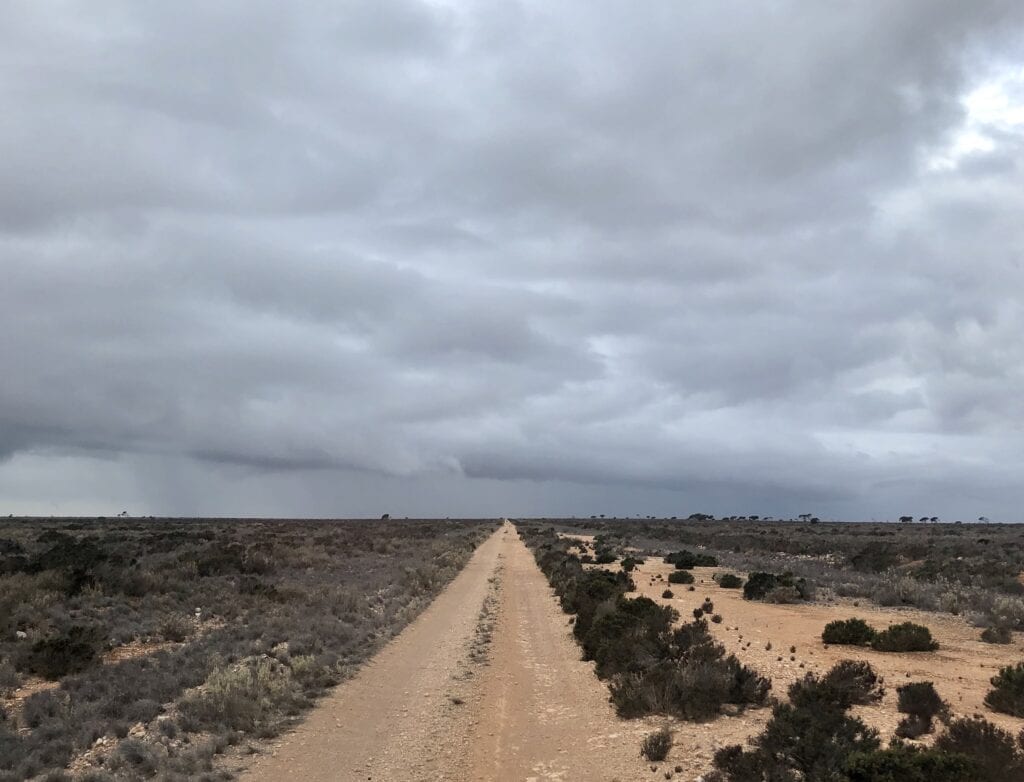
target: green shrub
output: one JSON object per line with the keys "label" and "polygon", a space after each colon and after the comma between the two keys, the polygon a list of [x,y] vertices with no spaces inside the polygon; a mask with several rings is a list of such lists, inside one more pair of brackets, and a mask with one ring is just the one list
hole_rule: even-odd
{"label": "green shrub", "polygon": [[684,570],[678,570],[670,573],[668,576],[668,582],[671,584],[690,584],[694,583],[694,578],[692,574]]}
{"label": "green shrub", "polygon": [[604,678],[623,672],[641,670],[646,659],[661,659],[667,655],[667,639],[673,623],[678,617],[678,613],[670,607],[659,605],[647,597],[631,598],[619,597],[614,604],[602,607],[596,615],[587,633],[580,640],[585,659],[595,661],[597,676]]}
{"label": "green shrub", "polygon": [[594,559],[595,564],[610,564],[615,562],[618,557],[612,552],[605,550],[596,552]]}
{"label": "green shrub", "polygon": [[672,733],[666,726],[659,730],[649,734],[642,741],[640,753],[647,761],[658,762],[665,760],[673,744],[673,738]]}
{"label": "green shrub", "polygon": [[1024,761],[1011,734],[982,719],[955,719],[948,724],[946,731],[938,736],[934,746],[939,751],[967,756],[975,764],[974,775],[968,778],[972,782],[1022,782],[1024,778]]}
{"label": "green shrub", "polygon": [[18,668],[23,671],[35,674],[50,680],[58,680],[70,674],[81,672],[91,666],[96,660],[101,650],[102,633],[99,628],[74,625],[62,629],[55,635],[35,641],[19,661]]}
{"label": "green shrub", "polygon": [[868,645],[875,637],[876,631],[862,619],[856,618],[845,620],[838,620],[828,623],[823,630],[822,639],[824,643],[842,645]]}
{"label": "green shrub", "polygon": [[743,587],[743,579],[736,575],[729,573],[725,573],[719,576],[718,581],[719,587],[733,589]]}
{"label": "green shrub", "polygon": [[880,700],[884,693],[882,680],[877,675],[869,663],[861,661],[843,660],[838,663],[820,678],[812,673],[807,673],[804,678],[793,683],[789,688],[788,693],[791,703],[800,708],[838,707],[845,710],[855,705],[865,705]]}
{"label": "green shrub", "polygon": [[843,766],[844,780],[851,782],[964,782],[975,779],[976,765],[966,755],[943,752],[930,748],[919,748],[898,743],[887,749],[880,749],[873,752],[857,752],[850,755]]}
{"label": "green shrub", "polygon": [[982,641],[992,644],[1008,644],[1012,643],[1012,631],[1008,628],[1004,626],[994,626],[983,629],[980,637]]}
{"label": "green shrub", "polygon": [[674,593],[669,589],[667,589],[663,591],[662,596],[663,599],[671,599],[674,597]]}
{"label": "green shrub", "polygon": [[678,569],[691,569],[694,567],[713,567],[718,565],[717,559],[712,556],[684,550],[667,554],[663,560],[667,563],[672,564]]}
{"label": "green shrub", "polygon": [[642,563],[642,561],[633,557],[624,557],[620,563],[623,571],[628,573],[633,571],[637,565]]}
{"label": "green shrub", "polygon": [[920,718],[930,727],[931,722],[934,718],[947,710],[947,705],[939,695],[932,682],[928,681],[908,683],[897,688],[898,700],[898,711]]}
{"label": "green shrub", "polygon": [[807,581],[802,578],[795,578],[792,573],[784,573],[780,575],[764,572],[752,572],[743,587],[744,598],[751,600],[767,600],[771,602],[794,602],[800,600],[808,600],[812,597],[813,591]]}
{"label": "green shrub", "polygon": [[890,627],[877,633],[872,641],[871,646],[876,650],[886,652],[923,652],[936,650],[939,645],[932,637],[930,631],[927,627],[910,622],[904,622]]}
{"label": "green shrub", "polygon": [[995,711],[1004,713],[1019,717],[1024,717],[1024,661],[1013,666],[1003,667],[996,676],[991,679],[992,690],[986,695],[985,704]]}
{"label": "green shrub", "polygon": [[930,733],[932,729],[932,723],[920,717],[913,715],[910,715],[900,720],[895,730],[895,736],[907,739],[917,739],[926,734]]}

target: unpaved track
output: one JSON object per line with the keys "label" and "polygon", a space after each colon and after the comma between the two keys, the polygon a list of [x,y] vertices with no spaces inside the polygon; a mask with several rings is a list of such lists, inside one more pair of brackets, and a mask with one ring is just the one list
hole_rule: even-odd
{"label": "unpaved track", "polygon": [[608,689],[594,675],[592,664],[580,661],[580,650],[571,635],[568,617],[562,612],[535,560],[518,536],[508,536],[504,583],[492,653],[493,662],[481,682],[483,712],[472,743],[471,780],[556,780],[590,782],[649,779],[653,773],[641,762],[638,751],[642,737],[651,727],[644,721],[625,722],[616,718],[608,701]]}
{"label": "unpaved track", "polygon": [[[608,703],[607,689],[593,674],[592,664],[582,662],[568,624],[534,559],[508,522],[476,551],[468,565],[428,608],[350,681],[341,684],[295,731],[283,737],[268,754],[256,759],[243,778],[251,782],[276,781],[374,780],[380,782],[466,781],[537,782],[548,780],[595,782],[654,778],[637,754],[641,737],[652,725],[643,721],[618,721]],[[488,593],[497,597],[497,615],[486,663],[473,662],[470,651],[479,648],[481,607]]]}
{"label": "unpaved track", "polygon": [[503,549],[515,531],[508,532],[505,525],[479,547],[465,567],[424,612],[354,676],[325,699],[294,732],[286,734],[268,754],[257,759],[242,779],[257,781],[332,782],[340,780],[376,780],[384,782],[403,780],[458,780],[466,778],[465,761],[471,716],[466,704],[454,704],[453,699],[466,700],[469,649],[475,634],[478,616]]}

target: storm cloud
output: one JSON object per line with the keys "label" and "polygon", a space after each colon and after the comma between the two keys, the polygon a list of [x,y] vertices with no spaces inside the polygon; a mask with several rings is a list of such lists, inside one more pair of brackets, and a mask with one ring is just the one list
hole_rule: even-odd
{"label": "storm cloud", "polygon": [[369,3],[40,3],[16,0],[0,7],[0,511],[20,513],[331,515],[748,514],[890,519],[904,514],[1020,520],[1024,467],[1024,7],[1012,0],[883,2],[509,3],[385,0]]}

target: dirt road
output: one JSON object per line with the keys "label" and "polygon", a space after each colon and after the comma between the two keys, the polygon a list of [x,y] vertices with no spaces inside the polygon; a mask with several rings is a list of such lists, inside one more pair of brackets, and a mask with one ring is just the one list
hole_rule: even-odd
{"label": "dirt road", "polygon": [[616,719],[607,701],[607,688],[592,674],[592,665],[581,661],[566,618],[513,525],[507,523],[478,549],[464,570],[417,620],[398,636],[352,679],[341,685],[293,732],[284,736],[242,776],[251,782],[270,780],[375,780],[386,782],[441,780],[462,781],[623,780],[654,779],[654,772],[639,760],[640,737],[652,726],[641,721],[626,722]]}

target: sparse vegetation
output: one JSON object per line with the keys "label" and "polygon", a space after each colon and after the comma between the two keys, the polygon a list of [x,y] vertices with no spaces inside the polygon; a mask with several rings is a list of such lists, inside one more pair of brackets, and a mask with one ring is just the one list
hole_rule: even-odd
{"label": "sparse vegetation", "polygon": [[105,749],[81,778],[198,778],[211,772],[214,752],[238,735],[272,736],[296,719],[326,688],[344,678],[410,621],[454,575],[495,524],[456,522],[147,521],[120,519],[113,521],[4,521],[0,526],[0,695],[35,677],[61,682],[59,687],[30,694],[17,709],[0,708],[0,758],[0,780],[50,777],[103,738]]}
{"label": "sparse vegetation", "polygon": [[683,719],[704,719],[719,713],[724,703],[741,707],[765,703],[771,683],[743,665],[714,640],[702,619],[673,628],[679,614],[667,606],[660,606],[647,598],[627,598],[624,594],[634,586],[625,573],[584,569],[578,557],[568,552],[569,544],[551,530],[523,524],[518,527],[567,612],[576,614],[572,629],[582,648],[584,659],[594,660],[596,673],[609,682],[612,701],[620,715],[628,718],[654,714],[670,715]]}
{"label": "sparse vegetation", "polygon": [[672,733],[668,727],[663,727],[657,731],[650,733],[643,739],[640,752],[642,757],[649,761],[658,762],[665,760],[673,744],[673,737]]}

